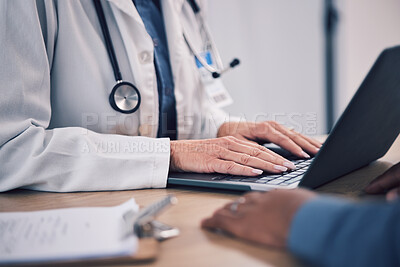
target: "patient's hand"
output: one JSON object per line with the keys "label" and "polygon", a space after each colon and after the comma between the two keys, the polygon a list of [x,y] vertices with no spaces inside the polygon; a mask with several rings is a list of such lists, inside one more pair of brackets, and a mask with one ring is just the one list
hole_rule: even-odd
{"label": "patient's hand", "polygon": [[236,203],[240,203],[232,210],[232,203],[228,204],[214,213],[211,218],[203,220],[202,227],[210,229],[220,229],[241,238],[266,245],[279,248],[286,248],[291,222],[298,209],[307,201],[317,196],[316,194],[310,191],[302,189],[294,190],[279,190],[263,193],[250,193],[239,199]]}
{"label": "patient's hand", "polygon": [[316,154],[321,146],[321,143],[311,138],[291,130],[274,121],[267,121],[265,122],[229,122],[225,123],[219,128],[218,137],[229,136],[233,136],[239,139],[261,142],[271,142],[276,144],[289,151],[298,157],[309,158],[307,153]]}
{"label": "patient's hand", "polygon": [[365,192],[372,194],[379,194],[386,193],[387,200],[393,200],[399,197],[400,191],[400,163],[398,163],[381,175],[374,180],[365,188]]}
{"label": "patient's hand", "polygon": [[204,140],[193,140],[171,141],[171,148],[170,171],[198,172],[199,173],[219,173],[236,175],[255,176],[260,174],[264,171],[275,173],[280,173],[290,169],[295,169],[295,165],[277,154],[264,147],[248,141],[240,140],[234,137],[226,137]]}

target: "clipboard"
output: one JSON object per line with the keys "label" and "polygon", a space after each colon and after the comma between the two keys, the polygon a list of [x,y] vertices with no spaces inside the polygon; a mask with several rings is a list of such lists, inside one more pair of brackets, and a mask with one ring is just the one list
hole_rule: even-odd
{"label": "clipboard", "polygon": [[14,266],[55,266],[53,265],[69,267],[70,266],[97,266],[115,264],[122,264],[143,263],[155,261],[159,253],[160,247],[160,242],[156,238],[152,237],[139,238],[139,248],[134,255],[130,256],[117,257],[105,258],[100,258],[80,260],[55,261],[51,261],[38,263],[25,263],[13,265]]}
{"label": "clipboard", "polygon": [[154,220],[155,216],[162,210],[169,205],[176,203],[176,199],[172,194],[163,199],[141,210],[136,217],[132,218],[135,221],[133,230],[138,238],[137,248],[132,255],[108,256],[91,258],[77,259],[54,260],[35,262],[27,262],[13,263],[12,266],[52,266],[56,265],[61,266],[94,266],[115,264],[142,263],[155,261],[160,251],[160,242],[164,240],[179,235],[179,230],[178,229]]}

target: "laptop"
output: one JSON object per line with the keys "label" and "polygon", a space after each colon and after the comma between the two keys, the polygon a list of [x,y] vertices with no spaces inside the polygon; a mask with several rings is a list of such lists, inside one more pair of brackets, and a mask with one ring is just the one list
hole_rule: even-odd
{"label": "laptop", "polygon": [[271,174],[265,173],[256,177],[235,176],[222,174],[174,173],[170,173],[168,180],[168,185],[183,185],[195,187],[203,187],[247,191],[251,190],[266,191],[274,189],[292,189],[298,187],[315,188],[360,168],[382,157],[388,150],[400,132],[400,46],[387,49],[380,55],[365,79],[336,124],[316,156],[308,160],[295,158],[291,155],[282,154],[282,150],[272,148],[273,150],[289,159],[296,165],[297,169],[280,174]]}

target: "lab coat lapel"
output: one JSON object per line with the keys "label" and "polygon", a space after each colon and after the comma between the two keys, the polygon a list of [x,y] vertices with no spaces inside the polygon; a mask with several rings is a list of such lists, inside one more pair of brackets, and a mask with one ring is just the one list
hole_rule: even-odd
{"label": "lab coat lapel", "polygon": [[111,3],[116,7],[122,11],[126,14],[133,18],[136,22],[140,24],[144,27],[144,24],[136,8],[132,8],[133,3],[132,0],[107,0]]}
{"label": "lab coat lapel", "polygon": [[[156,137],[157,133],[158,117],[158,97],[154,64],[145,64],[139,62],[140,60],[141,54],[146,53],[149,55],[153,55],[153,42],[146,30],[143,21],[131,0],[108,0],[116,10],[120,11],[128,15],[127,17],[115,16],[117,21],[122,39],[125,46],[125,51],[128,56],[132,71],[133,69],[134,82],[139,88],[142,98],[140,110],[140,123],[139,134],[143,136]],[[134,24],[139,25],[135,36],[133,36],[132,31]]]}

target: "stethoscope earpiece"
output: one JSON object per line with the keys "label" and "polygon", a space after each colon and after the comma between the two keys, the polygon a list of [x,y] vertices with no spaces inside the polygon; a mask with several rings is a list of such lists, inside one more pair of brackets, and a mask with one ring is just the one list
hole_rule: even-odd
{"label": "stethoscope earpiece", "polygon": [[221,74],[220,76],[220,73],[216,72],[212,72],[212,77],[215,79],[220,78]]}
{"label": "stethoscope earpiece", "polygon": [[231,68],[233,68],[239,65],[240,64],[240,60],[238,58],[234,58],[236,59],[233,59],[231,63],[229,64]]}
{"label": "stethoscope earpiece", "polygon": [[212,72],[212,77],[215,79],[220,78],[222,74],[226,72],[230,69],[234,68],[240,64],[240,60],[236,58],[233,60],[232,60],[228,67],[220,71],[216,71]]}

